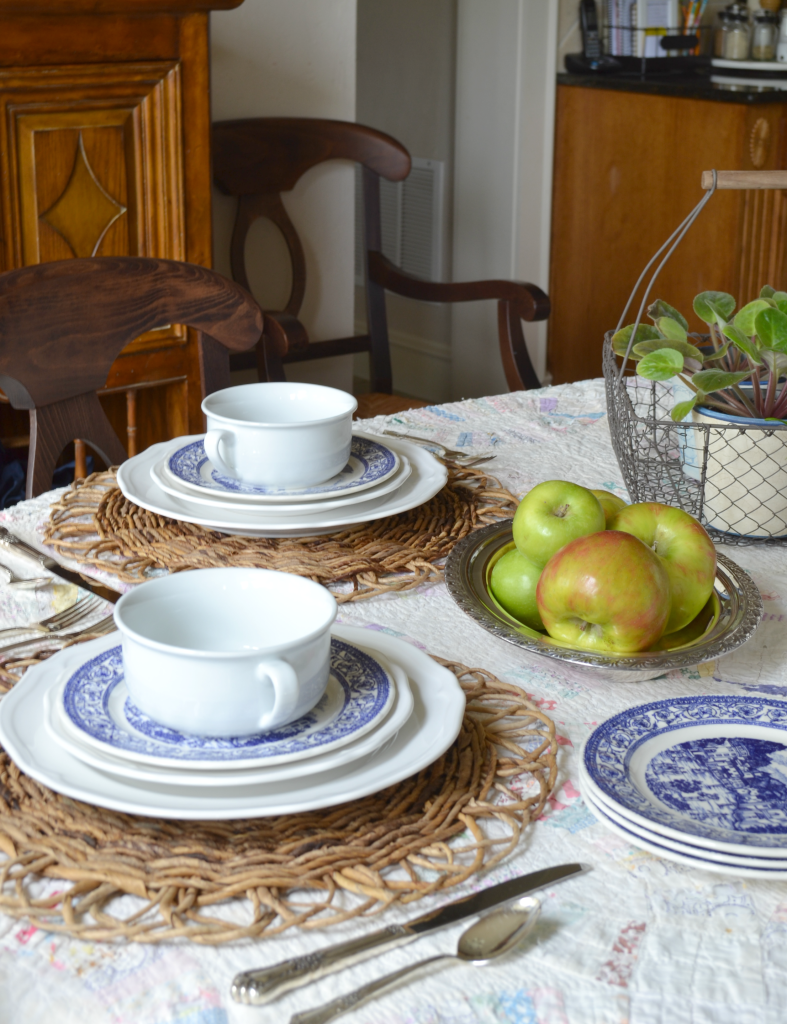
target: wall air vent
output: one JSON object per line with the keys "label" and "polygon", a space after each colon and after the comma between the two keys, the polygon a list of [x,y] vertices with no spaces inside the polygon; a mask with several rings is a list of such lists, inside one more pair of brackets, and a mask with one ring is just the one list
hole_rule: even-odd
{"label": "wall air vent", "polygon": [[[420,158],[412,158],[412,170],[404,182],[391,182],[381,178],[381,202],[382,248],[384,255],[404,271],[428,280],[441,280],[443,268],[444,208],[444,162]],[[356,166],[355,205],[355,273],[356,285],[363,286],[363,233],[362,176],[360,167]]]}

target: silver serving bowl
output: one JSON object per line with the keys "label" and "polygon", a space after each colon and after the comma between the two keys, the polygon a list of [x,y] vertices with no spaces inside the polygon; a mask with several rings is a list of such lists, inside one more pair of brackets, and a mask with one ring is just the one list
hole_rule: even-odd
{"label": "silver serving bowl", "polygon": [[677,647],[630,654],[601,653],[580,649],[554,640],[520,623],[501,608],[490,594],[487,584],[490,571],[496,560],[513,546],[511,519],[475,531],[454,547],[446,563],[445,578],[450,594],[462,610],[492,634],[517,646],[527,653],[556,661],[565,674],[585,681],[601,676],[615,682],[635,682],[654,678],[672,669],[685,669],[716,659],[737,649],[753,635],[763,613],[762,599],[751,577],[740,566],[719,553],[714,594],[694,624],[667,639]]}

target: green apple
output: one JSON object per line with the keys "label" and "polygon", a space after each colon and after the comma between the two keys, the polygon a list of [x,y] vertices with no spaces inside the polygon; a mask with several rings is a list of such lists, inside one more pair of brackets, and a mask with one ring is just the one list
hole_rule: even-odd
{"label": "green apple", "polygon": [[593,489],[592,492],[597,498],[601,505],[605,515],[605,522],[606,528],[609,528],[610,522],[621,509],[626,507],[627,503],[625,500],[609,491],[601,489]]}
{"label": "green apple", "polygon": [[513,548],[500,557],[494,565],[489,578],[489,589],[496,600],[509,614],[532,629],[544,631],[544,626],[538,611],[536,599],[536,589],[542,569],[524,557],[517,549]]}
{"label": "green apple", "polygon": [[610,526],[611,530],[624,531],[640,539],[660,557],[669,576],[671,588],[671,611],[665,633],[671,633],[681,629],[693,621],[708,601],[714,586],[716,567],[716,552],[712,541],[699,522],[683,510],[655,502],[644,502],[628,506],[619,512]]}
{"label": "green apple", "polygon": [[537,588],[537,605],[547,631],[554,638],[589,650],[625,653],[646,650],[662,636],[670,613],[670,582],[662,561],[642,542],[630,534],[619,531],[602,531],[572,541],[554,555],[543,570]]}
{"label": "green apple", "polygon": [[605,529],[605,515],[598,498],[589,490],[579,485],[561,480],[552,480],[538,484],[527,493],[518,506],[513,521],[513,536],[516,546],[523,556],[542,568],[556,552],[566,544],[576,539]]}

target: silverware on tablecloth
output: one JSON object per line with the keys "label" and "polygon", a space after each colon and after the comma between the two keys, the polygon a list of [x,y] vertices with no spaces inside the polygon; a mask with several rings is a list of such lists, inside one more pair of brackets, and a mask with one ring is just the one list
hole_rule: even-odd
{"label": "silverware on tablecloth", "polygon": [[16,554],[26,558],[39,567],[44,569],[60,579],[92,592],[107,601],[114,603],[120,598],[121,594],[99,584],[87,580],[79,573],[61,566],[54,558],[37,550],[14,535],[4,527],[0,527],[0,549],[12,550]]}
{"label": "silverware on tablecloth", "polygon": [[30,634],[47,635],[68,628],[74,627],[84,620],[100,606],[100,599],[94,596],[85,596],[80,598],[72,605],[39,622],[0,629],[0,652],[3,648],[2,641],[13,639]]}
{"label": "silverware on tablecloth", "polygon": [[232,983],[231,994],[234,1001],[251,1005],[262,1005],[270,1002],[283,993],[388,950],[408,943],[428,933],[512,901],[536,890],[589,870],[587,866],[579,863],[570,863],[543,869],[513,878],[429,912],[404,925],[391,925],[355,939],[332,945],[315,952],[283,961],[271,966],[239,973]]}
{"label": "silverware on tablecloth", "polygon": [[39,644],[56,639],[67,640],[71,641],[89,635],[101,636],[111,632],[117,628],[114,622],[114,617],[110,614],[97,622],[76,630],[72,628],[42,634],[0,647],[0,655],[5,661],[9,653],[14,652],[17,656],[20,651],[28,648],[33,649]]}
{"label": "silverware on tablecloth", "polygon": [[0,563],[0,585],[20,589],[34,589],[40,585],[51,583],[51,577],[47,576],[43,577],[23,578],[18,576],[10,567]]}
{"label": "silverware on tablecloth", "polygon": [[440,954],[416,962],[364,985],[323,1005],[292,1015],[289,1024],[327,1024],[349,1010],[354,1009],[396,985],[409,974],[440,963],[450,962],[469,963],[475,966],[484,966],[511,951],[521,943],[537,922],[540,912],[540,902],[532,897],[526,897],[512,906],[494,911],[476,922],[463,932],[458,941],[456,954]]}
{"label": "silverware on tablecloth", "polygon": [[388,430],[382,430],[383,435],[409,440],[428,450],[442,458],[447,458],[468,467],[495,459],[496,455],[473,455],[466,451],[451,449],[439,442],[433,440],[408,433]]}

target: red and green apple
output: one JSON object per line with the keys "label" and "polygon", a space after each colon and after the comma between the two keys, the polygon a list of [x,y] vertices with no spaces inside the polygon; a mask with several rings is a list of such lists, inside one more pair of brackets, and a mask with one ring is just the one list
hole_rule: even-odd
{"label": "red and green apple", "polygon": [[543,570],[537,588],[537,603],[539,612],[549,635],[577,647],[598,651],[626,653],[645,651],[662,636],[670,614],[670,581],[662,560],[632,534],[620,531],[601,531],[573,540],[553,555]]}
{"label": "red and green apple", "polygon": [[716,552],[712,540],[698,521],[683,510],[655,502],[644,502],[627,506],[616,515],[609,529],[615,531],[624,531],[636,537],[649,547],[661,560],[669,576],[671,591],[671,610],[664,633],[670,633],[682,629],[695,618],[706,604],[713,590],[716,570]]}
{"label": "red and green apple", "polygon": [[609,491],[601,489],[593,489],[592,492],[597,498],[601,505],[605,515],[605,522],[606,528],[609,528],[610,522],[621,509],[626,507],[627,503],[625,500]]}

